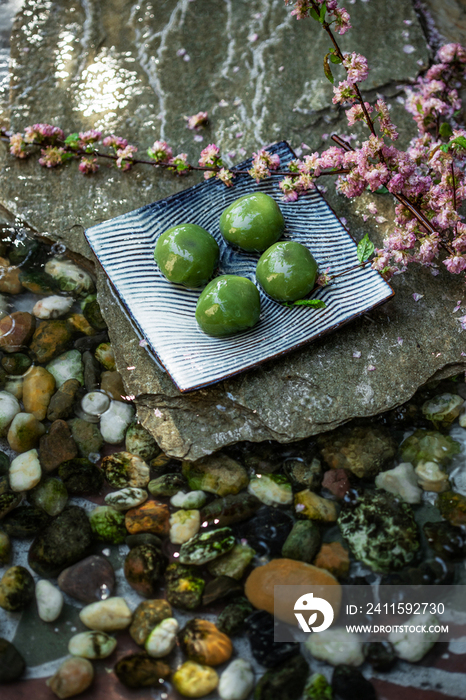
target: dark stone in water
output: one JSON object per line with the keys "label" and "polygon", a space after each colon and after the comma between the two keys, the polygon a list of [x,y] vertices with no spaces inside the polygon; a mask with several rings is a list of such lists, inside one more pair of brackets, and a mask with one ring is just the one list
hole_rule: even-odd
{"label": "dark stone in water", "polygon": [[78,393],[81,389],[81,386],[78,380],[74,379],[69,379],[62,385],[52,397],[47,410],[47,419],[52,422],[53,422],[59,419],[67,419],[73,412],[73,407]]}
{"label": "dark stone in water", "polygon": [[202,602],[203,606],[207,606],[217,601],[243,594],[244,592],[244,588],[242,584],[232,577],[223,575],[211,580],[205,587]]}
{"label": "dark stone in water", "polygon": [[7,683],[18,679],[24,672],[26,665],[23,658],[13,644],[3,638],[0,638],[0,683]]}
{"label": "dark stone in water", "polygon": [[261,503],[254,495],[243,492],[242,493],[228,496],[214,500],[201,510],[201,522],[213,522],[215,519],[217,527],[223,527],[244,521],[252,517],[261,506]]}
{"label": "dark stone in water", "polygon": [[299,651],[299,643],[293,642],[274,642],[275,626],[283,623],[275,622],[274,616],[265,611],[256,611],[250,616],[246,622],[246,633],[249,639],[251,647],[251,652],[256,661],[267,668],[273,668],[295,654]]}
{"label": "dark stone in water", "polygon": [[389,671],[397,661],[393,645],[389,641],[383,640],[385,641],[372,642],[365,644],[365,655],[366,659],[370,664],[374,670],[382,672]]}
{"label": "dark stone in water", "polygon": [[23,375],[32,364],[32,360],[26,355],[22,353],[14,353],[8,356],[4,356],[1,361],[2,366],[8,374],[13,375]]}
{"label": "dark stone in water", "polygon": [[167,568],[165,572],[166,596],[167,600],[173,607],[185,610],[194,610],[201,606],[202,596],[205,585],[205,580],[200,576],[198,567],[172,563]]}
{"label": "dark stone in water", "polygon": [[[309,667],[302,654],[297,654],[275,669],[265,673],[259,681],[254,692],[254,700],[298,700],[301,696],[303,692],[309,672]],[[353,696],[351,700],[355,700],[357,696]]]}
{"label": "dark stone in water", "polygon": [[320,530],[318,526],[315,522],[307,520],[302,520],[295,523],[282,548],[281,554],[285,558],[302,561],[308,563],[312,563],[320,548],[322,538]]}
{"label": "dark stone in water", "polygon": [[447,522],[426,522],[423,527],[424,532],[428,543],[435,553],[446,559],[460,559],[464,557],[466,552],[466,540],[463,531]]}
{"label": "dark stone in water", "polygon": [[135,689],[153,686],[160,686],[160,679],[166,679],[170,676],[171,672],[170,666],[162,661],[151,657],[144,653],[137,653],[128,655],[119,660],[114,668],[115,673],[122,684],[129,688]]}
{"label": "dark stone in water", "polygon": [[82,358],[84,366],[84,381],[85,387],[88,392],[92,392],[100,387],[100,365],[90,351],[86,350],[83,354]]}
{"label": "dark stone in water", "polygon": [[218,629],[229,636],[237,635],[243,631],[245,621],[255,609],[253,607],[246,598],[239,598],[225,607],[218,617],[217,624]]}
{"label": "dark stone in water", "polygon": [[87,350],[94,350],[100,343],[109,341],[109,339],[107,331],[103,331],[93,336],[87,336],[79,338],[74,341],[74,348],[79,350],[83,352]]}
{"label": "dark stone in water", "polygon": [[284,512],[272,507],[269,507],[259,510],[259,513],[246,524],[236,528],[236,531],[240,538],[245,538],[249,546],[253,547],[259,555],[266,554],[271,556],[280,557],[282,548],[288,536],[292,529],[294,522],[291,516]]}
{"label": "dark stone in water", "polygon": [[151,533],[139,533],[135,535],[128,535],[125,540],[126,545],[131,549],[138,546],[143,545],[150,545],[162,550],[163,543],[161,539],[155,535]]}
{"label": "dark stone in water", "polygon": [[82,602],[87,604],[98,601],[104,598],[112,595],[115,585],[115,576],[113,567],[106,557],[98,555],[92,555],[63,570],[58,577],[58,585],[63,592]]}
{"label": "dark stone in water", "polygon": [[268,440],[258,443],[244,442],[242,445],[242,453],[240,460],[247,468],[252,469],[258,473],[272,473],[278,471],[283,462],[283,456],[281,450],[281,446],[275,441]]}
{"label": "dark stone in water", "polygon": [[321,487],[323,472],[320,461],[316,459],[310,461],[300,457],[290,457],[285,460],[284,465],[284,472],[291,482],[293,487],[299,490],[308,488],[313,491],[317,490]]}
{"label": "dark stone in water", "polygon": [[0,451],[0,476],[5,475],[7,475],[9,471],[10,461],[8,455],[3,452]]}
{"label": "dark stone in water", "polygon": [[33,537],[41,531],[50,522],[50,516],[41,509],[31,506],[19,506],[12,511],[3,519],[2,526],[6,533],[11,537],[24,538]]}
{"label": "dark stone in water", "polygon": [[101,331],[106,329],[107,325],[101,313],[101,310],[95,294],[91,294],[86,297],[82,305],[82,311],[84,316],[90,325],[97,330]]}
{"label": "dark stone in water", "polygon": [[149,492],[155,497],[170,497],[175,495],[179,491],[188,490],[186,481],[181,474],[169,473],[151,480],[148,485]]}
{"label": "dark stone in water", "polygon": [[5,491],[4,493],[0,493],[0,519],[21,503],[22,498],[21,494],[11,491]]}
{"label": "dark stone in water", "polygon": [[77,446],[71,434],[70,428],[65,421],[60,419],[53,422],[49,429],[48,433],[40,438],[39,449],[39,459],[41,466],[46,472],[50,472],[56,469],[61,464],[75,458],[78,452]]}
{"label": "dark stone in water", "polygon": [[27,236],[22,239],[17,238],[10,244],[7,255],[11,265],[24,267],[26,262],[35,262],[37,258],[37,254],[40,253],[39,242],[34,238]]}
{"label": "dark stone in water", "polygon": [[340,665],[335,667],[332,677],[331,685],[334,693],[335,700],[377,700],[376,692],[374,687],[362,674],[359,670],[351,666],[345,665]]}
{"label": "dark stone in water", "polygon": [[29,549],[28,562],[32,569],[41,576],[48,578],[55,577],[63,570],[83,558],[93,541],[92,529],[86,512],[78,506],[67,506],[36,538]]}
{"label": "dark stone in water", "polygon": [[131,587],[141,595],[147,597],[153,597],[159,588],[165,562],[160,550],[152,545],[140,545],[131,549],[125,559],[124,570],[125,577]]}
{"label": "dark stone in water", "polygon": [[104,482],[103,472],[94,464],[85,458],[75,458],[61,464],[59,468],[58,473],[65,485],[69,494],[99,494]]}

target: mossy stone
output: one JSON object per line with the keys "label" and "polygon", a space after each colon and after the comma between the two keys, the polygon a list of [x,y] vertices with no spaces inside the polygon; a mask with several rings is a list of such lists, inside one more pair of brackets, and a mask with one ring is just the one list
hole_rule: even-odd
{"label": "mossy stone", "polygon": [[86,297],[81,304],[82,311],[85,318],[91,326],[97,330],[106,330],[107,325],[102,315],[99,303],[98,303],[96,294],[91,294]]}
{"label": "mossy stone", "polygon": [[452,491],[446,491],[446,492],[439,494],[436,504],[442,516],[452,525],[456,527],[466,525],[466,496]]}
{"label": "mossy stone", "polygon": [[138,653],[125,656],[117,662],[114,668],[115,673],[120,682],[127,687],[132,689],[143,688],[153,686],[159,687],[160,683],[160,679],[168,679],[171,674],[170,666],[166,663],[158,659],[152,658],[148,655],[144,653]]}
{"label": "mossy stone", "polygon": [[24,672],[26,665],[23,658],[13,644],[3,638],[0,638],[0,684],[7,683],[17,680]]}
{"label": "mossy stone", "polygon": [[102,471],[94,464],[87,459],[83,458],[75,458],[61,464],[58,469],[58,475],[63,482],[69,494],[75,495],[78,494],[86,495],[99,493],[104,483],[104,477]]}
{"label": "mossy stone", "polygon": [[48,515],[53,517],[59,514],[64,508],[68,500],[68,493],[65,484],[59,479],[52,477],[40,482],[35,488],[28,492],[28,501],[34,506],[46,512]]}
{"label": "mossy stone", "polygon": [[170,228],[159,236],[155,247],[154,258],[162,274],[171,282],[179,284],[189,288],[197,288],[205,285],[211,277],[217,264],[219,255],[219,247],[214,238],[203,228],[194,224],[184,223]]}
{"label": "mossy stone", "polygon": [[11,544],[10,539],[8,535],[4,530],[0,530],[0,565],[5,565],[9,562],[11,554]]}
{"label": "mossy stone", "polygon": [[259,259],[256,269],[256,278],[266,294],[276,301],[287,302],[292,302],[304,297],[313,289],[317,275],[317,263],[308,249],[303,245],[295,241],[277,242],[266,250]]}
{"label": "mossy stone", "polygon": [[97,506],[90,514],[89,519],[94,536],[96,540],[107,542],[114,544],[122,544],[125,540],[127,533],[125,525],[125,513],[116,510],[110,506]]}
{"label": "mossy stone", "polygon": [[4,356],[1,361],[2,366],[6,372],[10,375],[22,375],[28,370],[32,363],[32,360],[26,355],[22,353],[13,353],[8,356]]}
{"label": "mossy stone", "polygon": [[182,545],[180,549],[179,560],[181,564],[195,565],[200,566],[207,563],[228,552],[234,547],[235,541],[235,536],[230,528],[225,527],[195,535],[187,542]]}
{"label": "mossy stone", "polygon": [[281,554],[285,558],[302,561],[311,564],[320,548],[322,538],[320,529],[314,522],[307,520],[302,520],[295,523],[282,548]]}
{"label": "mossy stone", "polygon": [[185,610],[195,610],[201,605],[205,582],[195,567],[182,565],[178,563],[171,563],[167,568],[165,572],[166,594],[167,600],[173,607]]}
{"label": "mossy stone", "polygon": [[132,423],[127,429],[125,437],[125,447],[126,451],[139,457],[148,463],[159,454],[161,451],[152,435],[139,423]]}
{"label": "mossy stone", "polygon": [[21,503],[22,497],[20,493],[16,493],[12,491],[7,491],[0,494],[0,519],[4,518],[7,514],[15,508]]}
{"label": "mossy stone", "polygon": [[129,632],[134,641],[139,645],[143,646],[151,631],[163,620],[173,616],[172,609],[169,603],[163,599],[154,599],[141,602],[135,610]]}
{"label": "mossy stone", "polygon": [[248,278],[232,275],[224,275],[214,279],[205,287],[198,300],[195,313],[196,321],[203,332],[210,336],[217,337],[224,337],[250,329],[258,323],[260,316],[260,295],[255,285]]}
{"label": "mossy stone", "polygon": [[179,474],[166,474],[150,481],[147,488],[152,495],[158,497],[170,497],[176,494],[177,492],[186,488],[186,480]]}
{"label": "mossy stone", "polygon": [[22,610],[27,607],[34,597],[34,593],[35,589],[34,580],[30,572],[24,566],[14,566],[6,570],[0,582],[0,607],[10,612],[16,612]]}
{"label": "mossy stone", "polygon": [[265,193],[258,192],[245,195],[236,200],[223,211],[219,223],[221,234],[227,242],[249,252],[265,250],[279,239],[284,232],[285,221],[278,205],[274,199]]}
{"label": "mossy stone", "polygon": [[401,452],[401,458],[403,462],[409,462],[416,467],[420,461],[428,462],[432,461],[444,466],[448,466],[453,456],[461,451],[461,447],[460,443],[452,439],[449,435],[444,435],[436,430],[430,430],[418,429],[402,443],[400,450]]}
{"label": "mossy stone", "polygon": [[253,606],[249,602],[246,598],[238,598],[233,602],[226,606],[219,616],[217,622],[218,629],[229,636],[237,635],[243,631],[245,621],[254,610]]}
{"label": "mossy stone", "polygon": [[39,533],[49,522],[50,518],[46,512],[36,507],[24,505],[16,508],[5,517],[2,522],[2,526],[5,531],[10,537],[25,538],[32,537]]}
{"label": "mossy stone", "polygon": [[309,667],[303,656],[299,654],[292,657],[276,668],[265,673],[258,682],[253,695],[254,700],[298,700],[301,696],[303,692],[309,672]]}
{"label": "mossy stone", "polygon": [[79,452],[82,457],[87,458],[91,454],[99,453],[104,441],[97,425],[86,421],[80,418],[74,418],[68,422],[71,429],[72,435],[75,442],[78,447]]}
{"label": "mossy stone", "polygon": [[141,595],[147,597],[153,597],[159,588],[161,576],[164,568],[164,560],[160,550],[152,545],[141,545],[132,548],[126,557],[124,565],[124,571],[125,577],[130,586]]}
{"label": "mossy stone", "polygon": [[19,280],[23,286],[34,294],[43,295],[53,295],[59,290],[58,285],[52,277],[43,271],[35,269],[36,270],[22,270],[19,275]]}

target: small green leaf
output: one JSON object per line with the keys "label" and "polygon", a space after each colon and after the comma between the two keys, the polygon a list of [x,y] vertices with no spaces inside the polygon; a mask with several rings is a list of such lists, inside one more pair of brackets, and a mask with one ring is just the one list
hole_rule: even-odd
{"label": "small green leaf", "polygon": [[360,263],[366,262],[369,258],[374,252],[375,248],[373,243],[369,239],[367,232],[359,243],[358,242],[357,249],[357,256]]}
{"label": "small green leaf", "polygon": [[69,146],[70,148],[77,149],[79,148],[79,135],[78,133],[74,133],[69,135],[68,135],[66,139],[65,140],[65,145]]}
{"label": "small green leaf", "polygon": [[335,64],[341,64],[342,62],[341,58],[334,54],[332,50],[330,57],[330,61]]}
{"label": "small green leaf", "polygon": [[442,152],[447,153],[449,149],[450,144],[442,144],[439,148]]}
{"label": "small green leaf", "polygon": [[445,139],[450,138],[451,135],[452,137],[453,131],[450,125],[446,122],[445,122],[440,125],[439,131],[439,135],[443,138]]}
{"label": "small green leaf", "polygon": [[314,299],[302,299],[291,303],[287,303],[284,305],[289,307],[294,306],[306,306],[318,309],[322,308],[326,308],[326,304],[322,300]]}
{"label": "small green leaf", "polygon": [[328,58],[329,58],[330,53],[327,53],[324,58],[324,63],[323,61],[325,75],[329,81],[333,84],[334,84],[334,79],[331,70]]}
{"label": "small green leaf", "polygon": [[325,21],[326,13],[327,12],[326,3],[324,2],[321,7],[319,20],[322,25]]}
{"label": "small green leaf", "polygon": [[462,136],[459,136],[450,141],[449,145],[450,149],[453,144],[456,144],[460,146],[464,149],[466,149],[466,137]]}
{"label": "small green leaf", "polygon": [[377,194],[385,194],[389,193],[389,190],[383,185],[382,185],[374,191]]}
{"label": "small green leaf", "polygon": [[310,14],[312,18],[318,21],[319,21],[319,15],[312,7],[310,10]]}

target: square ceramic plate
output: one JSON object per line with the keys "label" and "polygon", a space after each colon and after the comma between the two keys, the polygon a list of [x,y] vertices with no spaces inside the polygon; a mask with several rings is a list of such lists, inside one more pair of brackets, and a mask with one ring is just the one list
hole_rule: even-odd
{"label": "square ceramic plate", "polygon": [[[335,274],[357,264],[356,244],[319,192],[315,190],[293,203],[283,202],[278,183],[283,176],[276,175],[257,184],[248,176],[237,176],[234,187],[227,188],[220,181],[212,179],[161,200],[88,229],[86,237],[124,305],[139,334],[147,340],[148,347],[165,368],[181,392],[187,392],[220,381],[284,354],[321,336],[384,302],[393,295],[391,288],[378,273],[367,267],[354,270],[313,295],[328,305],[323,311],[300,307],[287,308],[267,297],[261,290],[261,319],[253,329],[227,338],[215,338],[205,335],[198,327],[195,318],[196,303],[202,290],[192,290],[170,283],[163,277],[154,261],[153,254],[157,237],[172,225],[192,223],[202,226],[214,236],[220,247],[220,263],[218,274],[238,274],[255,281],[255,268],[260,254],[249,254],[234,250],[223,241],[218,224],[220,215],[227,206],[242,195],[258,191],[265,192],[277,200],[286,221],[285,239],[295,240],[307,246],[317,261],[320,272],[330,268],[330,274]],[[268,148],[279,155],[282,165],[286,164],[296,156],[285,141]],[[250,168],[249,159],[238,167]]]}

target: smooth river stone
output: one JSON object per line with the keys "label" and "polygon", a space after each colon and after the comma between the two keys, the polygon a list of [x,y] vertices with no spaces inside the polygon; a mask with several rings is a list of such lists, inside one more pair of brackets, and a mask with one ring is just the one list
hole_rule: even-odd
{"label": "smooth river stone", "polygon": [[129,631],[130,635],[137,644],[143,646],[151,631],[163,620],[172,617],[172,610],[170,605],[165,599],[153,599],[144,601],[138,605],[133,615],[133,619]]}
{"label": "smooth river stone", "polygon": [[50,427],[48,434],[41,437],[39,445],[39,457],[41,465],[44,471],[49,472],[53,471],[57,468],[64,462],[72,459],[77,456],[78,450],[77,446],[72,436],[71,431],[67,423],[63,420],[55,420]]}
{"label": "smooth river stone", "polygon": [[64,600],[62,592],[59,590],[49,581],[43,579],[36,582],[35,593],[39,617],[46,622],[53,622],[58,618],[63,608]]}
{"label": "smooth river stone", "polygon": [[119,401],[112,401],[108,410],[103,413],[100,420],[100,431],[105,441],[110,444],[119,444],[124,440],[126,431],[133,420],[135,415],[135,410],[133,405]]}
{"label": "smooth river stone", "polygon": [[125,520],[126,528],[130,534],[137,534],[141,532],[147,532],[159,535],[167,535],[169,531],[169,510],[167,505],[153,501],[147,501],[141,505],[126,512]]}
{"label": "smooth river stone", "polygon": [[125,629],[131,624],[132,614],[124,598],[120,597],[113,597],[93,603],[92,603],[83,608],[79,614],[81,621],[90,629],[107,632]]}
{"label": "smooth river stone", "polygon": [[30,490],[38,484],[42,475],[38,454],[36,449],[31,449],[15,458],[11,463],[9,471],[10,488],[14,491],[19,492]]}
{"label": "smooth river stone", "polygon": [[45,368],[36,366],[31,369],[25,376],[23,386],[23,398],[24,408],[27,413],[31,413],[39,420],[44,420],[46,416],[51,397],[55,390],[55,379]]}
{"label": "smooth river stone", "polygon": [[67,568],[62,571],[58,578],[58,585],[63,592],[80,601],[87,604],[102,600],[106,596],[111,596],[115,586],[115,575],[113,567],[107,558],[99,555],[92,555],[75,564]]}
{"label": "smooth river stone", "polygon": [[24,659],[16,648],[10,642],[3,638],[0,638],[0,684],[7,683],[15,680],[21,676],[26,666]]}
{"label": "smooth river stone", "polygon": [[25,413],[18,413],[14,418],[8,430],[7,439],[12,450],[19,453],[25,453],[35,447],[40,437],[45,433],[45,427],[33,414]]}
{"label": "smooth river stone", "polygon": [[[3,436],[7,434],[8,428],[14,418],[21,410],[18,400],[10,393],[6,391],[0,391],[0,436]],[[27,411],[26,406],[25,409]]]}
{"label": "smooth river stone", "polygon": [[254,569],[245,582],[245,593],[248,599],[257,609],[264,610],[290,624],[297,625],[293,608],[296,601],[291,590],[289,599],[284,596],[274,602],[274,586],[326,586],[322,590],[322,597],[328,600],[334,609],[336,618],[340,609],[342,592],[340,584],[329,572],[306,563],[294,560],[282,558],[283,559],[274,559],[267,564]]}
{"label": "smooth river stone", "polygon": [[8,353],[17,352],[23,350],[32,336],[35,329],[35,318],[30,313],[24,312],[15,312],[5,317],[0,320],[0,349]]}
{"label": "smooth river stone", "polygon": [[105,658],[111,655],[117,646],[117,640],[104,632],[94,630],[75,634],[70,640],[68,646],[69,653],[75,656],[91,659],[100,659]]}
{"label": "smooth river stone", "polygon": [[70,379],[76,379],[82,385],[84,384],[83,365],[81,354],[79,350],[73,349],[62,354],[51,361],[47,366],[47,370],[54,376],[57,388],[61,387],[64,383]]}
{"label": "smooth river stone", "polygon": [[46,681],[46,684],[60,700],[77,695],[84,692],[92,683],[94,675],[94,670],[92,664],[86,659],[78,657],[73,657],[65,660],[53,676]]}

